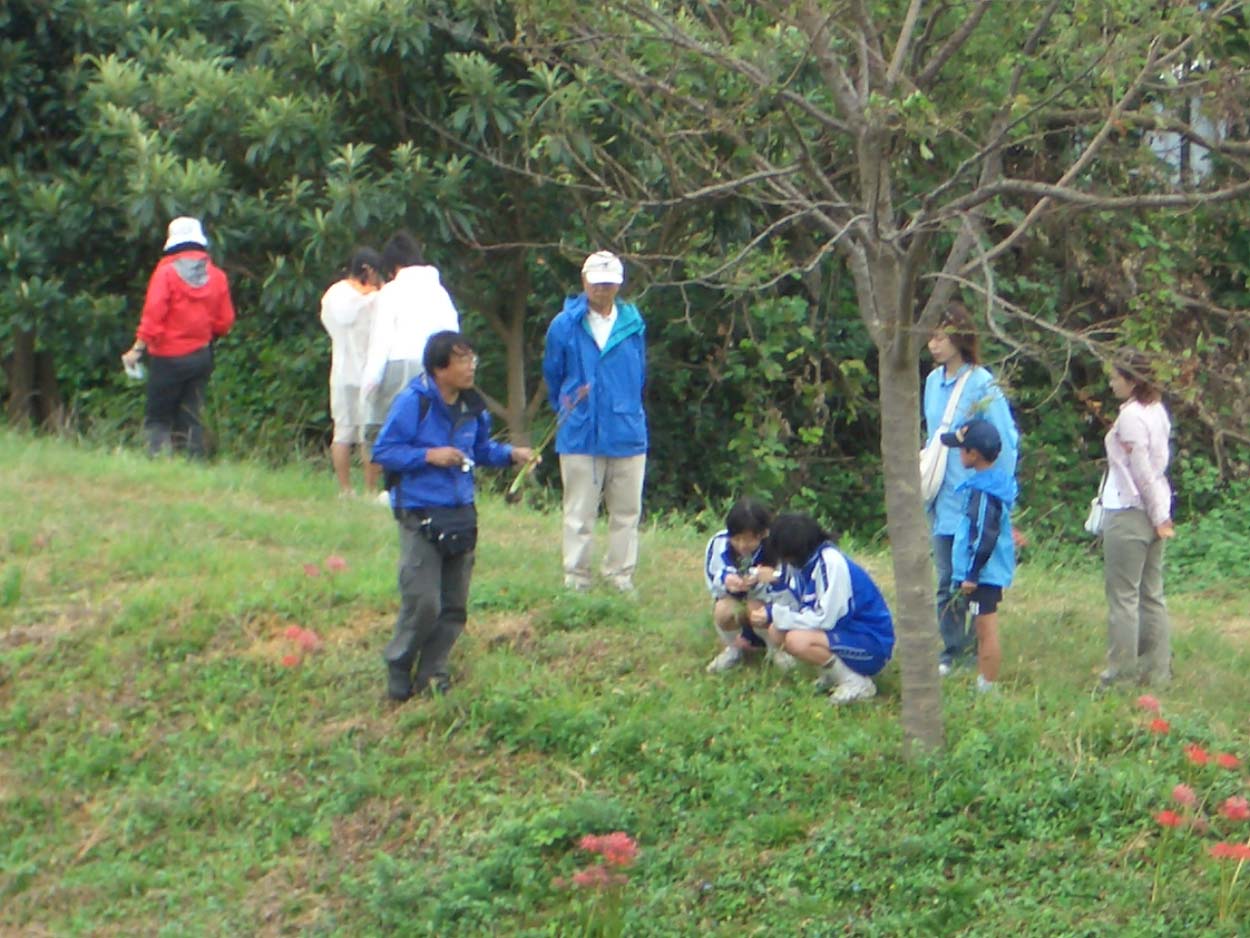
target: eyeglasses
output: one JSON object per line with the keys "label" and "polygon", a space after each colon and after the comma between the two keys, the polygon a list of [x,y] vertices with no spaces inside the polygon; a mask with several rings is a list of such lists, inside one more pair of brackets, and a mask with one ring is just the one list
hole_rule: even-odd
{"label": "eyeglasses", "polygon": [[476,367],[479,362],[479,355],[470,352],[466,353],[456,352],[452,354],[451,358],[458,362],[466,362],[470,363],[472,367]]}

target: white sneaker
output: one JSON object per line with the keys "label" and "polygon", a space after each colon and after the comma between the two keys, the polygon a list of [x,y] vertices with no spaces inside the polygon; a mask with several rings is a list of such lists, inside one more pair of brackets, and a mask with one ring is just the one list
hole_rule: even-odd
{"label": "white sneaker", "polygon": [[950,675],[953,670],[952,665],[946,662],[940,662],[938,666],[938,672],[940,677],[944,678]]}
{"label": "white sneaker", "polygon": [[379,492],[375,499],[376,503],[381,506],[385,507],[389,509],[391,505],[390,495],[388,491],[384,490]]}
{"label": "white sneaker", "polygon": [[842,682],[829,697],[831,705],[841,705],[855,701],[869,699],[875,696],[877,691],[874,681],[870,678],[860,675],[855,675],[855,679]]}
{"label": "white sneaker", "polygon": [[743,659],[742,649],[731,645],[724,648],[705,668],[706,672],[710,674],[722,673],[740,665]]}
{"label": "white sneaker", "polygon": [[841,705],[858,700],[870,699],[876,695],[876,686],[872,679],[855,672],[839,659],[835,659],[822,668],[821,678],[829,681],[835,688],[829,699],[832,705]]}
{"label": "white sneaker", "polygon": [[780,648],[769,645],[766,656],[773,666],[784,672],[788,672],[797,666],[797,660],[789,653]]}
{"label": "white sneaker", "polygon": [[978,673],[976,684],[977,692],[983,694],[992,693],[996,691],[996,683],[988,680]]}

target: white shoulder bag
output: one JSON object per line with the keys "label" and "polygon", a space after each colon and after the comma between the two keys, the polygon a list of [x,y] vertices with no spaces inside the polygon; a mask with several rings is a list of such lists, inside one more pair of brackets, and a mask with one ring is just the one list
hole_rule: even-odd
{"label": "white shoulder bag", "polygon": [[957,380],[947,404],[941,423],[926,446],[921,449],[919,456],[921,487],[921,494],[926,504],[934,500],[941,488],[946,468],[949,448],[941,442],[941,436],[950,429],[966,381],[973,369],[969,367]]}
{"label": "white shoulder bag", "polygon": [[1104,523],[1104,508],[1101,501],[1109,472],[1109,468],[1104,473],[1098,491],[1098,495],[1091,501],[1089,510],[1084,525],[1085,531],[1096,537],[1102,534]]}

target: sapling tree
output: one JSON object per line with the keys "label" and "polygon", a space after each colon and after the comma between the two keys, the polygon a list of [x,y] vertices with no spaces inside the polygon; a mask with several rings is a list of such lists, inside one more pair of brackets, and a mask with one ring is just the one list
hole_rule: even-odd
{"label": "sapling tree", "polygon": [[[1242,93],[1243,67],[1225,34],[1240,24],[1243,3],[1079,2],[1044,0],[941,2],[652,2],[616,0],[590,5],[561,0],[517,2],[510,48],[523,51],[551,87],[526,124],[533,160],[514,168],[520,174],[562,176],[614,208],[629,237],[666,264],[670,284],[717,284],[741,291],[791,278],[805,285],[843,264],[853,280],[859,314],[877,349],[886,507],[894,567],[905,737],[910,747],[937,747],[943,741],[927,526],[918,475],[920,353],[936,321],[957,292],[1002,324],[1024,309],[996,282],[995,270],[1045,224],[1075,212],[1161,210],[1232,200],[1250,191],[1246,145],[1233,143],[1215,111],[1234,107]],[[1203,183],[1181,187],[1154,145],[1160,128],[1212,155],[1217,169]],[[751,213],[750,230],[709,227],[719,208],[731,203]],[[1196,121],[1195,99],[1214,120]]]}

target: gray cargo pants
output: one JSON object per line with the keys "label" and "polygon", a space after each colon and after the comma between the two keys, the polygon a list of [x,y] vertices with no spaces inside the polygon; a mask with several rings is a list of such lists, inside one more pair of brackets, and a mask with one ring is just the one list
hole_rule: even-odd
{"label": "gray cargo pants", "polygon": [[388,668],[388,693],[398,699],[427,689],[432,682],[441,683],[448,678],[448,655],[465,626],[468,593],[475,556],[473,551],[445,558],[423,535],[418,517],[406,517],[399,521],[400,551],[398,578],[401,603],[392,638],[383,652]]}

